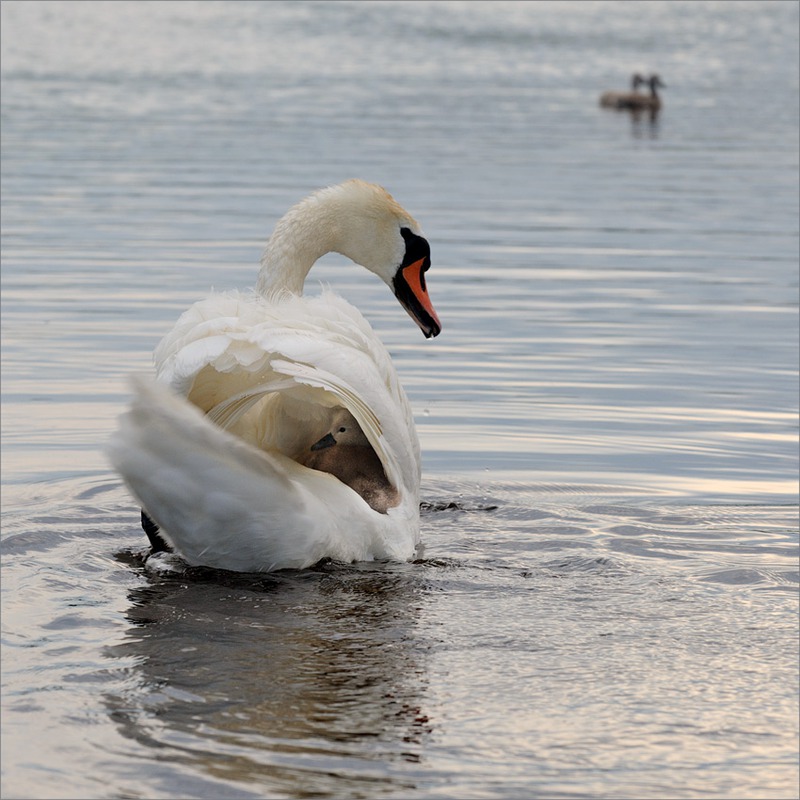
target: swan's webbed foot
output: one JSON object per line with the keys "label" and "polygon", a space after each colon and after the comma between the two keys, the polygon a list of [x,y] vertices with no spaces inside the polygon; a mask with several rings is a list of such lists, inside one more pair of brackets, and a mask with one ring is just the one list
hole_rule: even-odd
{"label": "swan's webbed foot", "polygon": [[142,509],[141,514],[141,521],[142,527],[148,538],[152,548],[151,553],[164,552],[172,552],[171,548],[159,533],[159,529],[155,522]]}

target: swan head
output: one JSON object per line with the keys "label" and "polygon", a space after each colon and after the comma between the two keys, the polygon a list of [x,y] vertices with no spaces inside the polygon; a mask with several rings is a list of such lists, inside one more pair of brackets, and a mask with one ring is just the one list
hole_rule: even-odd
{"label": "swan head", "polygon": [[425,275],[431,264],[429,242],[423,237],[417,221],[381,186],[354,179],[328,190],[339,193],[341,221],[335,250],[377,275],[391,288],[399,302],[428,338],[438,335],[441,330],[441,324],[431,302],[427,289]]}
{"label": "swan head", "polygon": [[374,273],[385,282],[428,339],[439,334],[441,325],[428,294],[425,275],[431,264],[429,245],[416,221],[382,186],[356,179],[317,191],[293,207],[277,225],[265,252],[257,289],[264,294],[284,290],[300,293],[307,273],[315,261],[327,252],[337,252]]}

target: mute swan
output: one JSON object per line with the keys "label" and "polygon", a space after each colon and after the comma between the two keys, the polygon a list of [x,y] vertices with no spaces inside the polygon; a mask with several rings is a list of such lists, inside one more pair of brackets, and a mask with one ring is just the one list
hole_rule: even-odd
{"label": "mute swan", "polygon": [[[419,540],[420,451],[411,409],[388,353],[365,319],[353,306],[327,289],[318,297],[302,297],[303,282],[316,259],[335,250],[381,277],[428,338],[442,329],[427,292],[425,274],[430,265],[430,251],[417,223],[383,188],[357,179],[318,191],[291,208],[277,224],[263,254],[255,292],[214,294],[190,307],[155,349],[156,380],[135,378],[133,403],[108,444],[108,457],[163,538],[189,564],[239,571],[268,571],[311,566],[323,558],[345,561],[412,558]],[[325,458],[319,442],[342,426],[342,419],[355,421],[354,441],[340,441]],[[362,448],[355,459],[349,445]]]}

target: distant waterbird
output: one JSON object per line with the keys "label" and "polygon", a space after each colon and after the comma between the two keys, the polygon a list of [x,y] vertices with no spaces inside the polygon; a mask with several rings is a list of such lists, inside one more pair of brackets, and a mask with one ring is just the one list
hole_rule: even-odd
{"label": "distant waterbird", "polygon": [[640,96],[638,90],[640,85],[648,83],[639,73],[634,73],[631,78],[631,87],[629,92],[611,91],[606,91],[601,95],[599,103],[601,107],[612,108],[622,108],[626,106],[622,105],[631,98]]}
{"label": "distant waterbird", "polygon": [[[622,110],[656,112],[660,110],[662,102],[657,89],[666,87],[657,74],[653,74],[646,80],[637,73],[632,76],[632,91],[627,93],[605,92],[600,99],[600,106]],[[650,90],[649,94],[638,91],[638,87],[642,85],[649,86]]]}

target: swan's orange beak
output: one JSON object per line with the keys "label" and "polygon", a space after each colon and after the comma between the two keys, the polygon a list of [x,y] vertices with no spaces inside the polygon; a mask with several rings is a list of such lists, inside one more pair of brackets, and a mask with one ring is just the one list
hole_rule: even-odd
{"label": "swan's orange beak", "polygon": [[419,326],[426,338],[436,337],[441,331],[441,324],[433,307],[426,288],[424,273],[430,265],[429,258],[422,258],[398,269],[394,281],[394,292],[400,303]]}

